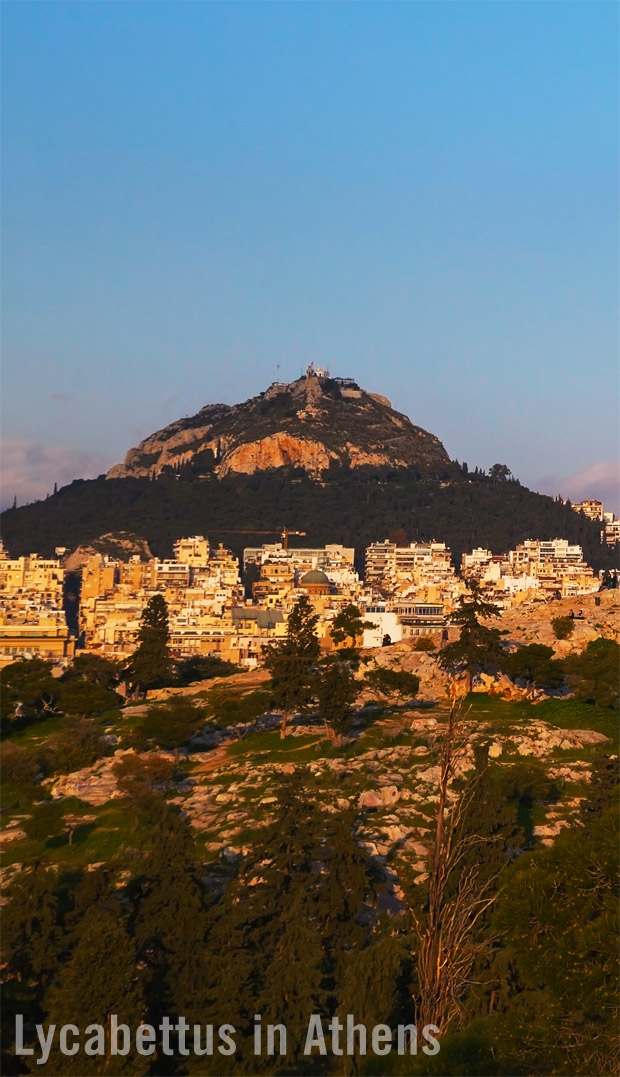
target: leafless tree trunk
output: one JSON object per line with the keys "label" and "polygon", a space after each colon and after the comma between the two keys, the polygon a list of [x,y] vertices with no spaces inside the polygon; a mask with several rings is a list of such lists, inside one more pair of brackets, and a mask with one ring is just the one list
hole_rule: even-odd
{"label": "leafless tree trunk", "polygon": [[481,865],[465,867],[464,860],[477,843],[482,856],[484,846],[495,839],[459,834],[460,826],[476,794],[481,774],[476,772],[457,799],[451,798],[451,786],[457,767],[468,747],[464,729],[463,697],[453,693],[448,724],[440,743],[440,772],[433,844],[429,854],[429,884],[428,903],[424,914],[411,909],[417,941],[417,989],[414,1001],[418,1028],[432,1023],[444,1034],[449,1025],[460,1018],[462,998],[472,981],[472,972],[477,958],[489,948],[489,938],[481,939],[478,930],[480,920],[495,900],[498,872],[487,879],[481,875]]}
{"label": "leafless tree trunk", "polygon": [[282,711],[281,719],[280,732],[280,739],[284,739],[286,737],[288,724],[292,716],[292,712]]}

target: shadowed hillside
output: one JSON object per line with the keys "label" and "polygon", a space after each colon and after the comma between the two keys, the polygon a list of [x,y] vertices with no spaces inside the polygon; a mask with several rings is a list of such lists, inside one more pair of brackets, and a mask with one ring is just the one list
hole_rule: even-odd
{"label": "shadowed hillside", "polygon": [[[354,546],[360,560],[367,545],[398,532],[398,541],[445,540],[458,560],[462,552],[482,545],[499,554],[527,538],[564,537],[583,546],[586,559],[596,569],[613,566],[616,554],[600,545],[600,527],[557,500],[533,492],[513,481],[494,483],[480,476],[467,479],[461,476],[446,484],[422,481],[407,471],[396,472],[340,469],[337,479],[319,484],[302,473],[281,469],[251,475],[230,475],[223,478],[187,479],[166,474],[156,481],[141,479],[78,480],[44,501],[6,511],[2,516],[3,539],[12,557],[36,551],[50,556],[57,545],[75,548],[111,531],[128,530],[144,537],[156,557],[170,556],[173,541],[183,535],[204,533],[214,541],[223,541],[237,552],[254,542],[270,541],[269,536],[233,533],[242,529],[273,530],[275,542],[283,525],[308,532],[303,544],[338,542]],[[449,467],[458,475],[457,464]]]}

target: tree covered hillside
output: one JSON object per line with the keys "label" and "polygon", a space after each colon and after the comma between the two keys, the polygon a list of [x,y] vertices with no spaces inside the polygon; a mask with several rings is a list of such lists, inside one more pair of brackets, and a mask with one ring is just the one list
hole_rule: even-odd
{"label": "tree covered hillside", "polygon": [[455,464],[452,475],[443,483],[420,480],[419,475],[408,471],[387,472],[340,469],[328,482],[318,483],[302,474],[283,469],[252,475],[231,475],[219,480],[166,475],[153,482],[147,479],[77,480],[43,501],[5,511],[2,515],[3,539],[12,557],[35,551],[52,556],[55,546],[77,547],[107,532],[128,529],[145,537],[156,557],[170,556],[173,541],[187,534],[204,533],[214,542],[223,541],[239,554],[246,545],[271,540],[258,532],[273,529],[275,542],[283,525],[308,532],[303,544],[338,542],[355,547],[360,561],[367,544],[390,537],[400,542],[432,540],[446,541],[458,561],[462,553],[480,545],[500,554],[527,538],[547,539],[560,536],[583,546],[586,559],[596,570],[615,565],[615,552],[600,545],[600,527],[558,500],[532,492],[515,481],[494,481],[485,475],[462,476]]}

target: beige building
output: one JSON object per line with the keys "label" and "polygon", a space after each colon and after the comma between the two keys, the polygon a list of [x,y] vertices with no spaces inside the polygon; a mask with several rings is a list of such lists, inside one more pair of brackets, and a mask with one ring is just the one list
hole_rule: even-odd
{"label": "beige building", "polygon": [[0,551],[0,594],[13,595],[19,590],[33,592],[40,596],[41,600],[50,601],[61,601],[64,583],[64,570],[59,559],[45,559],[34,553],[14,559],[9,558],[3,547]]}
{"label": "beige building", "polygon": [[0,664],[4,665],[21,657],[39,657],[47,659],[65,658],[73,653],[75,641],[70,638],[63,607],[64,570],[59,559],[46,559],[35,553],[13,559],[9,557],[0,543]]}
{"label": "beige building", "polygon": [[376,588],[385,596],[407,596],[423,602],[442,603],[448,608],[453,607],[464,587],[457,577],[451,559],[451,552],[445,543],[432,542],[426,543],[414,543],[401,547],[387,540],[381,543],[375,543],[366,549],[366,583]]}
{"label": "beige building", "polygon": [[461,566],[463,578],[467,580],[477,579],[486,595],[503,606],[512,605],[536,594],[558,594],[562,597],[589,593],[598,589],[598,581],[594,576],[592,569],[584,562],[582,548],[578,545],[573,545],[564,539],[557,538],[552,540],[527,540],[505,555],[492,555],[490,551],[479,548],[463,556]]}
{"label": "beige building", "polygon": [[595,499],[586,499],[581,502],[572,504],[572,508],[577,512],[581,512],[590,519],[596,521],[603,521],[604,508],[603,503]]}

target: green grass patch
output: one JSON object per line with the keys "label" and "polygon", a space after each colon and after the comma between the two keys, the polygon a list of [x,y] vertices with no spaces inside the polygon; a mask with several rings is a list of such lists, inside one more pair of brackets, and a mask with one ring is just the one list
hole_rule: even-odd
{"label": "green grass patch", "polygon": [[537,716],[550,725],[566,729],[591,729],[602,733],[610,739],[614,748],[617,749],[620,724],[619,714],[610,708],[590,704],[576,700],[549,700],[538,704],[534,709]]}
{"label": "green grass patch", "polygon": [[263,764],[279,762],[303,763],[326,757],[332,746],[321,734],[313,734],[306,737],[286,737],[281,740],[279,730],[264,733],[254,732],[244,739],[234,742],[228,747],[227,756],[232,759],[244,759],[255,756],[258,763]]}
{"label": "green grass patch", "polygon": [[34,723],[15,733],[11,733],[10,738],[11,742],[23,748],[27,748],[38,749],[47,739],[50,735],[60,733],[64,727],[66,721],[65,715],[53,715],[41,721]]}
{"label": "green grass patch", "polygon": [[[615,749],[618,747],[618,736],[620,724],[618,714],[610,708],[602,707],[573,699],[551,699],[535,704],[524,701],[510,702],[480,693],[472,693],[467,698],[466,705],[470,708],[467,717],[469,721],[482,720],[486,722],[499,722],[506,727],[524,720],[538,720],[561,729],[591,729],[602,733],[610,739]],[[499,725],[498,732],[502,732]]]}

